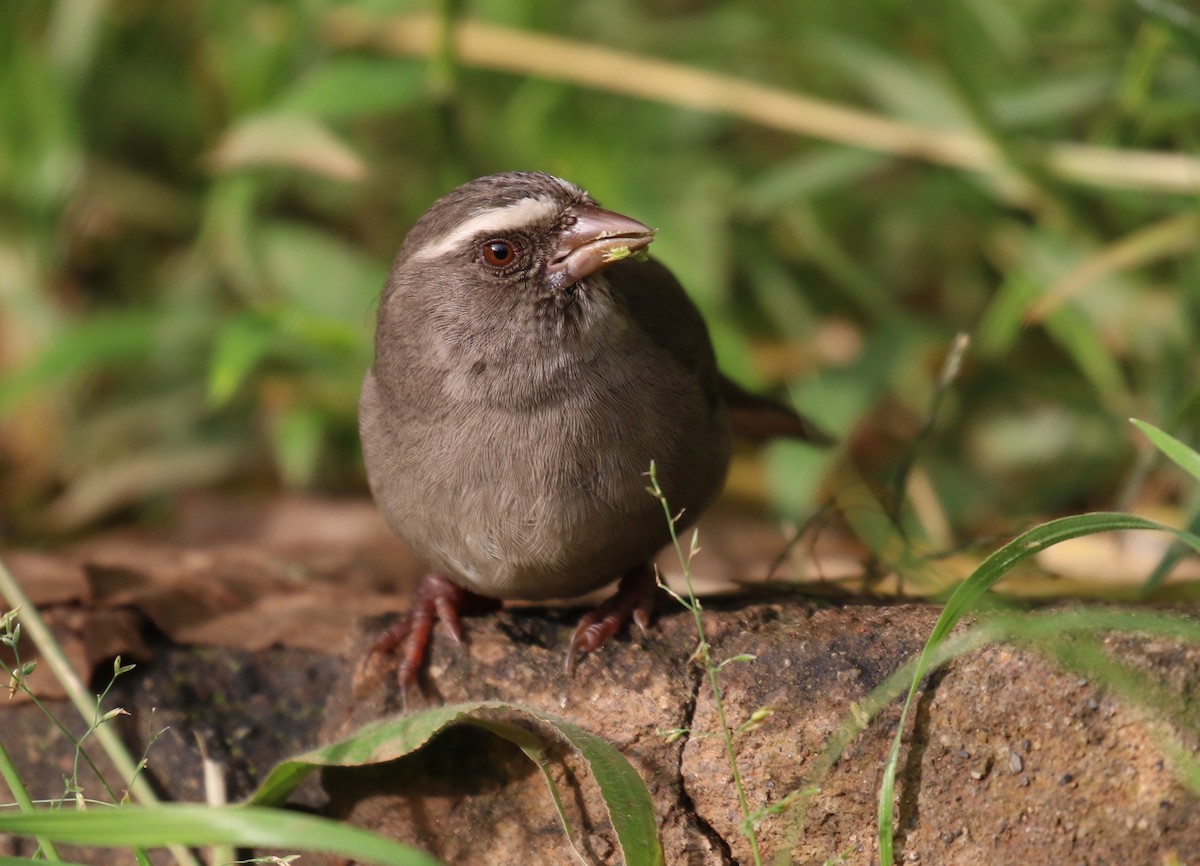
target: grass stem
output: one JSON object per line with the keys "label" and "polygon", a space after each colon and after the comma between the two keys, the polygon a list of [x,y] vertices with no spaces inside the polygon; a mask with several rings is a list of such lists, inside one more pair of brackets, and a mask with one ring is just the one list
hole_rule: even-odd
{"label": "grass stem", "polygon": [[[61,647],[20,585],[0,560],[0,595],[9,601],[10,606],[21,608],[21,621],[43,660],[67,693],[70,700],[87,725],[93,726],[94,735],[127,786],[130,794],[143,804],[157,804],[159,800],[145,778],[138,774],[139,766],[126,749],[113,729],[106,725],[94,726],[100,714],[97,703],[70,665]],[[171,851],[180,866],[200,866],[194,856],[184,846],[170,846]]]}
{"label": "grass stem", "polygon": [[730,767],[742,817],[742,829],[751,847],[753,862],[759,866],[762,862],[753,813],[750,808],[734,747],[734,732],[728,722],[719,681],[720,663],[713,660],[710,645],[707,640],[702,617],[702,607],[694,592],[691,575],[691,562],[698,550],[695,532],[690,548],[685,552],[678,535],[677,524],[683,513],[673,514],[666,496],[658,482],[656,464],[652,460],[649,472],[650,484],[649,491],[661,503],[667,520],[672,544],[682,568],[687,591],[686,599],[659,582],[671,595],[692,613],[699,641],[696,654],[704,666],[714,700],[719,726],[719,731]]}

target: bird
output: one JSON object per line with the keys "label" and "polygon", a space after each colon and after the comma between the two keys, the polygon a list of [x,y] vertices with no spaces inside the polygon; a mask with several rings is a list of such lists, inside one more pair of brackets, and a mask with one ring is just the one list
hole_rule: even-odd
{"label": "bird", "polygon": [[369,489],[389,528],[430,568],[414,593],[409,610],[379,637],[372,654],[398,655],[396,675],[402,690],[416,683],[436,621],[462,645],[461,615],[497,610],[505,600],[572,599],[619,580],[615,594],[582,617],[569,642],[566,666],[602,645],[632,619],[644,632],[650,623],[656,586],[651,560],[671,539],[661,502],[647,493],[647,472],[653,460],[658,483],[684,531],[723,489],[736,431],[757,439],[785,436],[828,445],[828,438],[817,426],[781,402],[749,392],[720,373],[704,319],[673,274],[646,252],[657,231],[632,218],[602,208],[584,189],[547,173],[513,170],[472,180],[436,200],[409,230],[393,262],[378,305],[373,363],[365,374],[359,405],[360,436]]}

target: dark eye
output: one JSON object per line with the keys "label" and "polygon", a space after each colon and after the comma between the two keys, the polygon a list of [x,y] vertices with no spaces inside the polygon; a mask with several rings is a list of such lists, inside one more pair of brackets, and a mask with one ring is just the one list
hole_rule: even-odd
{"label": "dark eye", "polygon": [[481,250],[483,259],[488,265],[498,268],[506,268],[517,261],[519,250],[515,244],[507,240],[495,239],[483,243]]}

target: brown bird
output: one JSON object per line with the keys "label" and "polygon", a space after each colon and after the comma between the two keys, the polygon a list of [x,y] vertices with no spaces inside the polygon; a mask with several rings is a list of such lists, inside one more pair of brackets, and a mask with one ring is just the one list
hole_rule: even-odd
{"label": "brown bird", "polygon": [[566,663],[600,646],[630,618],[646,629],[656,588],[650,560],[670,539],[661,505],[646,491],[650,462],[673,509],[683,511],[681,530],[697,518],[722,489],[731,454],[731,432],[745,431],[756,439],[780,434],[823,443],[825,436],[781,403],[748,393],[719,374],[705,323],[668,269],[644,255],[656,232],[638,221],[600,208],[584,190],[546,173],[511,172],[472,180],[434,203],[409,232],[394,262],[379,307],[373,368],[365,376],[358,419],[371,492],[389,525],[434,570],[423,579],[409,612],[378,641],[376,652],[401,651],[397,677],[405,688],[415,681],[434,621],[440,619],[461,643],[459,613],[495,609],[503,599],[538,600],[579,596],[620,578],[617,594],[582,618],[570,642]]}

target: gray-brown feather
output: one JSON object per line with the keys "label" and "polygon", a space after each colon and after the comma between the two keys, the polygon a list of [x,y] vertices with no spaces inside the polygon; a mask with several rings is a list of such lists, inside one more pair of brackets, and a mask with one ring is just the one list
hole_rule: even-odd
{"label": "gray-brown feather", "polygon": [[[673,506],[694,519],[720,491],[730,456],[730,433],[711,345],[699,313],[667,270],[654,262],[623,261],[587,279],[570,298],[542,293],[534,277],[511,287],[478,283],[467,254],[444,261],[417,261],[418,254],[474,210],[495,206],[498,187],[512,202],[535,191],[560,197],[564,208],[585,195],[547,176],[529,175],[518,185],[490,183],[438,203],[414,229],[399,254],[380,305],[375,365],[364,383],[360,412],[364,456],[373,493],[391,527],[425,560],[468,588],[493,597],[531,599],[576,596],[609,582],[645,562],[670,539],[660,504],[645,491],[650,460],[656,460],[660,481]],[[543,228],[546,238],[556,229],[551,218]]]}

